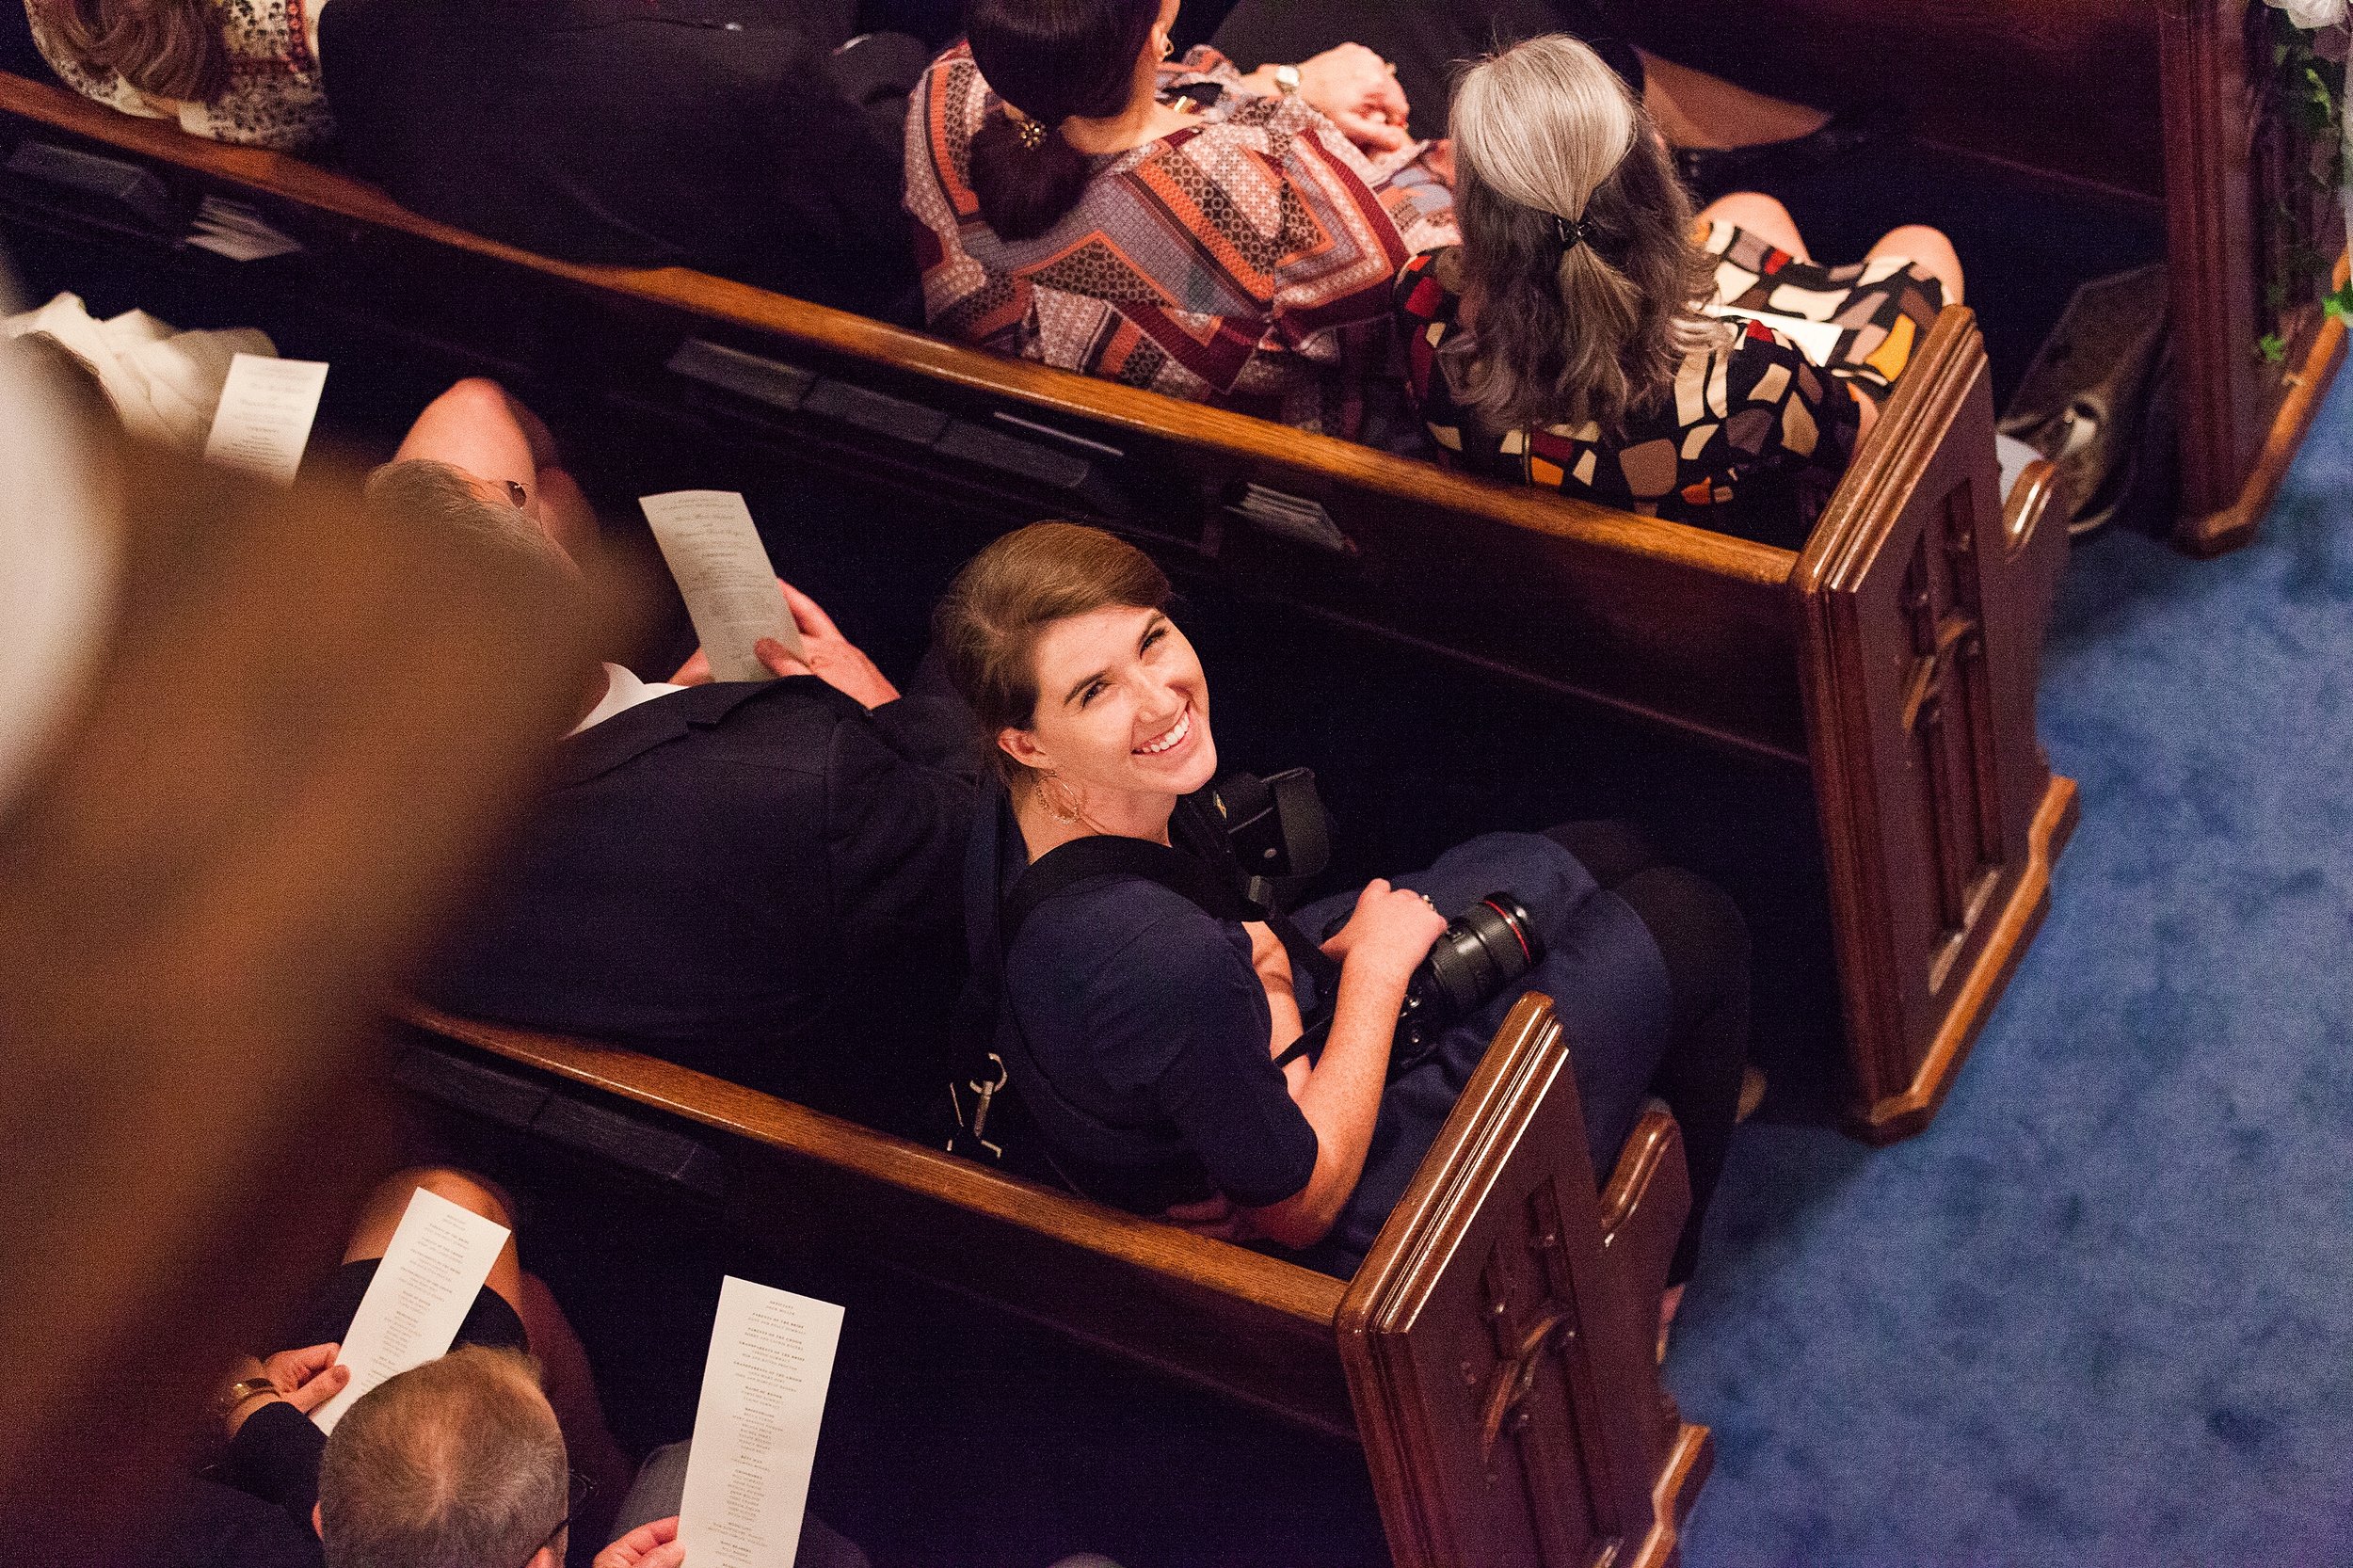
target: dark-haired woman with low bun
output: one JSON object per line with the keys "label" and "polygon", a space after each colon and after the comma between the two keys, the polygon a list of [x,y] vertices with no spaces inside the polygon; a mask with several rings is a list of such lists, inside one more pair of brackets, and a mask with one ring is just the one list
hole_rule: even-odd
{"label": "dark-haired woman with low bun", "polygon": [[[1365,1256],[1513,1002],[1530,987],[1552,998],[1566,1033],[1595,1171],[1606,1177],[1647,1096],[1665,1098],[1683,1127],[1694,1203],[1670,1273],[1669,1314],[1695,1264],[1702,1220],[1728,1146],[1746,1055],[1749,1000],[1747,929],[1726,894],[1689,872],[1659,863],[1630,826],[1599,823],[1483,836],[1451,848],[1428,868],[1300,908],[1291,948],[1245,908],[1218,913],[1135,868],[1136,846],[1105,845],[1105,835],[1162,846],[1142,854],[1162,867],[1219,864],[1188,829],[1179,804],[1219,774],[1208,676],[1168,609],[1169,584],[1148,556],[1101,530],[1048,521],[998,539],[962,570],[935,614],[935,645],[987,736],[1000,788],[983,803],[967,863],[967,925],[976,974],[995,998],[995,1043],[1056,1170],[1088,1196],[1207,1227],[1345,1277]],[[1521,906],[1532,968],[1389,1072],[1409,980],[1457,914],[1496,899]],[[1304,1021],[1328,1007],[1328,1030],[1315,1047]],[[1312,940],[1334,966],[1291,959]]]}
{"label": "dark-haired woman with low bun", "polygon": [[317,52],[317,18],[327,0],[24,0],[34,41],[52,69],[74,90],[128,114],[170,120],[184,131],[212,139],[294,152],[312,149],[331,139],[335,131],[322,85]]}
{"label": "dark-haired woman with low bun", "polygon": [[1408,335],[1409,392],[1433,437],[1458,467],[1798,549],[1941,306],[1961,299],[1961,267],[1942,233],[1917,226],[1890,232],[1858,264],[1816,265],[1785,210],[1762,195],[1728,195],[1694,216],[1665,143],[1618,74],[1580,40],[1557,35],[1529,40],[1478,65],[1462,79],[1451,113],[1462,245],[1414,259],[1398,279],[1397,298]]}
{"label": "dark-haired woman with low bun", "polygon": [[913,98],[907,143],[907,204],[916,218],[928,318],[940,332],[1000,352],[1340,436],[1358,431],[1362,394],[1390,344],[1387,281],[1415,251],[1452,242],[1451,196],[1403,128],[1410,106],[1377,56],[1353,45],[1245,76],[1209,48],[1169,59],[1178,0],[973,0],[968,40],[936,61]]}

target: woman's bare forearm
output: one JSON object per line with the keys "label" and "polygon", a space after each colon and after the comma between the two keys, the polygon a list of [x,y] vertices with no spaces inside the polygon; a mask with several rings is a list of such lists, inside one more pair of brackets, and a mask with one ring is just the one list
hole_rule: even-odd
{"label": "woman's bare forearm", "polygon": [[1320,1059],[1294,1096],[1318,1141],[1315,1168],[1305,1188],[1292,1197],[1255,1212],[1252,1221],[1262,1233],[1286,1246],[1304,1247],[1321,1240],[1332,1227],[1361,1176],[1379,1111],[1398,1015],[1405,991],[1405,977],[1350,964],[1343,968],[1332,1028]]}

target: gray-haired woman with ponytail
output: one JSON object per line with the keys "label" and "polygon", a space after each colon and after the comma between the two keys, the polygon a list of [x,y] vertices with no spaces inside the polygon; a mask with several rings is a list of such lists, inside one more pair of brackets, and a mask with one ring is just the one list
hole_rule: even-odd
{"label": "gray-haired woman with ponytail", "polygon": [[1941,233],[1917,227],[1889,233],[1861,264],[1830,269],[1812,264],[1786,212],[1763,196],[1731,195],[1695,216],[1663,141],[1616,73],[1583,43],[1560,35],[1529,40],[1476,66],[1464,76],[1451,110],[1461,246],[1419,255],[1400,273],[1396,297],[1409,332],[1409,392],[1434,439],[1457,467],[1797,548],[1942,303],[1961,297],[1961,266]]}

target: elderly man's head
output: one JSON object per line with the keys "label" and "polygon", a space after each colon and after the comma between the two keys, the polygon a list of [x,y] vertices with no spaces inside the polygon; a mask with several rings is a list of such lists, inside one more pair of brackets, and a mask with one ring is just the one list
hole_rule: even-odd
{"label": "elderly man's head", "polygon": [[371,473],[365,491],[370,505],[416,526],[434,528],[531,557],[550,568],[576,577],[578,568],[521,497],[506,485],[482,478],[456,465],[430,458],[416,457],[387,463]]}
{"label": "elderly man's head", "polygon": [[564,1439],[528,1357],[469,1346],[386,1381],[352,1405],[329,1437],[321,1465],[316,1518],[329,1568],[561,1568],[568,1510],[568,1467]]}
{"label": "elderly man's head", "polygon": [[[442,540],[475,560],[519,567],[520,584],[535,597],[544,593],[552,598],[568,620],[586,609],[593,600],[579,565],[549,533],[540,517],[517,501],[504,485],[483,478],[451,463],[430,458],[404,458],[382,466],[372,473],[365,488],[366,504],[377,514],[424,536]],[[604,694],[607,680],[599,663],[584,657],[582,676],[586,693],[572,719],[584,715]]]}

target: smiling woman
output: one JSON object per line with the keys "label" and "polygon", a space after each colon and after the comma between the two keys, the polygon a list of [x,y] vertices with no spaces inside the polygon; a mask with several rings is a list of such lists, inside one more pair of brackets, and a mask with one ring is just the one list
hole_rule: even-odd
{"label": "smiling woman", "polygon": [[[1746,935],[1724,895],[1684,872],[1654,865],[1631,831],[1589,826],[1545,835],[1492,834],[1454,848],[1426,871],[1305,907],[1294,918],[1337,966],[1330,996],[1248,905],[1221,900],[1217,856],[1180,806],[1218,776],[1208,679],[1191,644],[1167,614],[1168,583],[1145,555],[1104,532],[1065,523],[1040,523],[998,540],[965,568],[936,612],[936,639],[987,736],[1003,791],[981,814],[967,872],[968,925],[976,974],[996,986],[995,1044],[1059,1174],[1085,1194],[1256,1242],[1344,1277],[1361,1261],[1513,1000],[1529,987],[1553,996],[1567,1030],[1595,1169],[1608,1170],[1646,1095],[1660,1094],[1683,1121],[1695,1202],[1673,1281],[1686,1278],[1736,1104],[1746,1043]],[[1435,1051],[1391,1076],[1391,1049],[1409,983],[1455,911],[1502,890],[1523,904],[1542,947],[1526,978],[1443,1032]],[[1156,873],[1112,865],[1106,842],[1127,840]],[[1329,1014],[1319,1044],[1294,1055],[1308,1018]]]}

